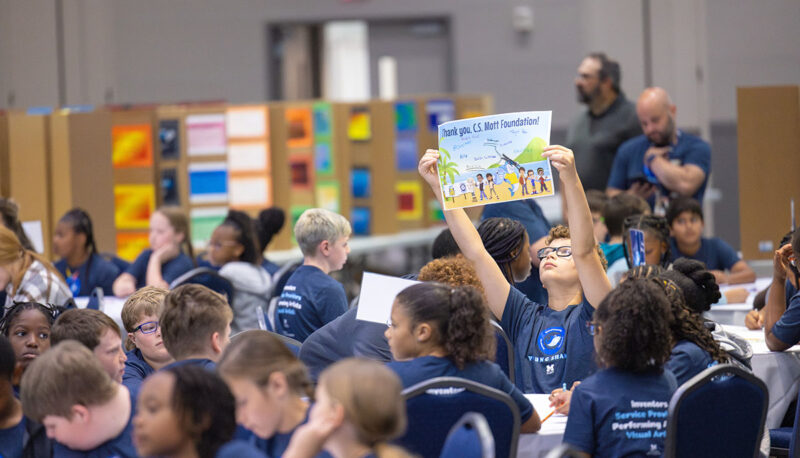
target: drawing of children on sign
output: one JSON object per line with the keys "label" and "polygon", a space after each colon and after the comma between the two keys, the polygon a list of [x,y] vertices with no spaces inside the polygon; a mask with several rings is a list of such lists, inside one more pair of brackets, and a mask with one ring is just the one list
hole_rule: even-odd
{"label": "drawing of children on sign", "polygon": [[482,174],[478,173],[476,179],[477,177],[477,181],[479,190],[480,201],[481,200],[487,199],[487,196],[484,189],[485,185]]}
{"label": "drawing of children on sign", "polygon": [[[541,188],[541,192],[549,191],[548,187],[547,189],[546,181],[550,179],[548,177],[544,175],[544,169],[540,167],[540,168],[537,169],[538,176],[538,180],[540,184]],[[534,188],[535,190],[535,186],[534,184]]]}
{"label": "drawing of children on sign", "polygon": [[489,192],[489,200],[492,200],[493,196],[498,198],[499,200],[499,197],[495,189],[494,179],[492,174],[491,173],[487,173],[487,184]]}
{"label": "drawing of children on sign", "polygon": [[522,195],[524,196],[529,194],[528,191],[526,173],[524,168],[520,166],[519,173],[519,182],[521,186],[522,190]]}
{"label": "drawing of children on sign", "polygon": [[530,183],[532,189],[531,190],[531,194],[537,194],[536,185],[536,183],[533,170],[528,170],[527,173],[527,182]]}

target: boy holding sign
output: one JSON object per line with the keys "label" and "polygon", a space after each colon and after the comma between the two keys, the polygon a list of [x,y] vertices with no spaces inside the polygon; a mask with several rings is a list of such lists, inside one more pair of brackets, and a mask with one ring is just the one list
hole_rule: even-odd
{"label": "boy holding sign", "polygon": [[[605,260],[594,238],[591,214],[576,170],[572,151],[562,146],[543,147],[543,155],[559,172],[568,210],[567,216],[571,230],[561,226],[554,228],[547,240],[547,246],[539,251],[541,280],[549,294],[548,304],[535,304],[510,285],[500,269],[481,243],[480,236],[463,210],[455,209],[444,212],[447,223],[464,256],[473,263],[484,288],[489,309],[511,339],[518,357],[519,376],[526,392],[548,393],[565,383],[569,385],[588,376],[594,369],[594,345],[587,324],[592,318],[595,306],[612,290],[605,273]],[[419,172],[431,187],[438,199],[442,199],[441,183],[437,169],[440,153],[435,150],[428,150],[419,162]]]}

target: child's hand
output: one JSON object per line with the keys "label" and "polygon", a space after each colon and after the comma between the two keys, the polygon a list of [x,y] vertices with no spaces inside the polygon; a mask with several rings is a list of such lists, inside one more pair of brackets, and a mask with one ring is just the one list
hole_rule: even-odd
{"label": "child's hand", "polygon": [[169,243],[154,251],[153,255],[162,263],[166,262],[175,258],[180,254],[180,248],[177,244]]}
{"label": "child's hand", "polygon": [[307,423],[297,428],[293,434],[291,440],[287,449],[283,456],[293,458],[310,458],[319,454],[328,438],[331,436],[340,423],[331,416],[325,416],[321,418],[318,416],[311,418]]}
{"label": "child's hand", "polygon": [[728,280],[727,276],[724,271],[720,270],[711,270],[711,272],[714,276],[718,284],[725,284],[729,281]]}
{"label": "child's hand", "polygon": [[748,329],[753,330],[761,330],[764,325],[764,317],[760,310],[751,310],[746,316],[745,320],[745,324]]}
{"label": "child's hand", "polygon": [[551,165],[559,171],[560,178],[566,183],[573,183],[579,178],[575,166],[574,155],[571,149],[558,145],[551,145],[544,148],[543,156],[550,159]]}
{"label": "child's hand", "polygon": [[570,390],[565,391],[560,388],[553,390],[549,397],[550,403],[550,407],[554,407],[557,413],[565,415],[568,415],[572,394],[575,388],[582,382],[576,380],[573,384]]}
{"label": "child's hand", "polygon": [[747,289],[743,288],[732,288],[724,291],[723,293],[728,304],[745,303],[750,293]]}
{"label": "child's hand", "polygon": [[438,150],[428,149],[420,160],[418,167],[419,173],[422,177],[434,190],[440,186],[440,182],[437,165],[439,154]]}
{"label": "child's hand", "polygon": [[773,259],[774,278],[782,282],[785,282],[789,263],[789,258],[792,254],[792,248],[791,244],[787,244],[775,251]]}

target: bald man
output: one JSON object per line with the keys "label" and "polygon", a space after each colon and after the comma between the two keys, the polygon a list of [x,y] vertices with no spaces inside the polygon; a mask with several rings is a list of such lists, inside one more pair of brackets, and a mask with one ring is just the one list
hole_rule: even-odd
{"label": "bald man", "polygon": [[711,152],[709,144],[698,137],[683,132],[676,128],[676,107],[665,90],[656,86],[645,90],[638,99],[636,107],[637,116],[644,134],[627,141],[620,146],[613,163],[606,191],[610,197],[625,191],[646,198],[652,207],[658,197],[665,202],[674,197],[687,196],[702,202],[711,166]]}

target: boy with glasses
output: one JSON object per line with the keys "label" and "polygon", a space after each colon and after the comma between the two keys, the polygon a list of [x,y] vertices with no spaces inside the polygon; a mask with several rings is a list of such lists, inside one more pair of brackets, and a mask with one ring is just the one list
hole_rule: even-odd
{"label": "boy with glasses", "polygon": [[159,320],[167,290],[152,286],[148,286],[139,290],[128,298],[122,308],[121,317],[125,328],[128,334],[125,344],[127,359],[122,381],[136,399],[141,384],[145,378],[154,372],[174,361],[172,357],[163,344]]}

